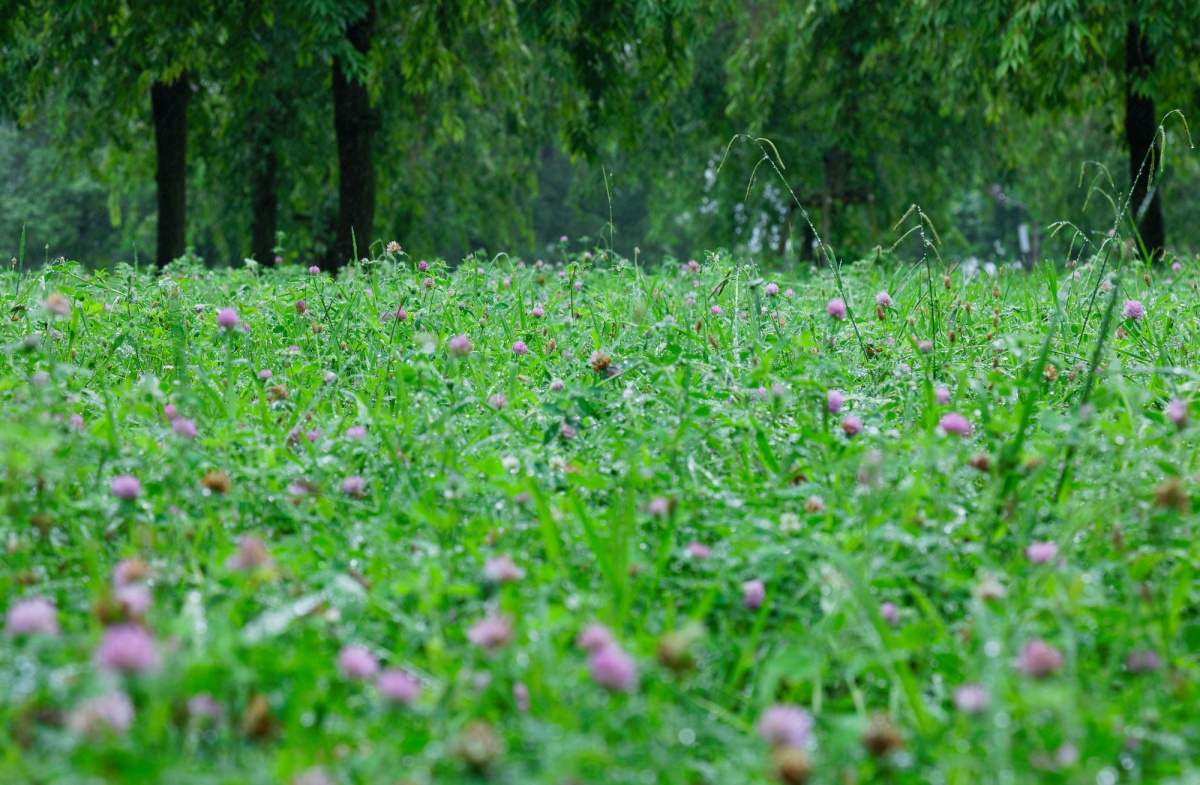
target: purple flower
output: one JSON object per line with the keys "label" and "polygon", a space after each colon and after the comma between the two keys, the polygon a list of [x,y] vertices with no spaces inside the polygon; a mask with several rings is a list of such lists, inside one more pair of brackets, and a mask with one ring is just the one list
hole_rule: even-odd
{"label": "purple flower", "polygon": [[320,269],[317,265],[313,265],[308,268],[308,272],[312,275],[316,275],[320,273]]}
{"label": "purple flower", "polygon": [[765,599],[765,585],[763,581],[759,579],[753,579],[743,583],[743,603],[748,609],[755,610],[761,607]]}
{"label": "purple flower", "polygon": [[573,285],[574,290],[578,292],[582,290],[583,285],[581,281],[576,281]]}
{"label": "purple flower", "polygon": [[567,441],[573,441],[578,435],[578,430],[569,424],[564,422],[560,428],[560,434],[563,439]]}
{"label": "purple flower", "polygon": [[769,297],[774,297],[778,295],[780,291],[778,285],[772,282],[766,284],[764,288],[764,293]]}
{"label": "purple flower", "polygon": [[893,602],[887,601],[880,605],[879,611],[884,620],[890,625],[895,626],[899,620],[899,611],[897,607]]}
{"label": "purple flower", "polygon": [[1166,415],[1175,425],[1179,429],[1183,429],[1187,425],[1189,417],[1188,404],[1182,400],[1177,398],[1170,401],[1166,409]]}
{"label": "purple flower", "polygon": [[168,421],[173,421],[180,416],[176,404],[172,403],[167,403],[164,407],[164,415]]}
{"label": "purple flower", "polygon": [[689,557],[698,560],[703,560],[709,558],[711,554],[711,549],[707,546],[701,543],[693,541],[686,546],[686,552]]}
{"label": "purple flower", "polygon": [[324,384],[329,384],[335,381],[337,377],[334,372],[328,372],[325,376],[323,380]]}
{"label": "purple flower", "polygon": [[528,348],[524,341],[518,340],[512,344],[512,352],[519,356],[524,355],[528,353]]}
{"label": "purple flower", "polygon": [[534,306],[531,310],[531,315],[535,318],[541,318],[545,315],[545,311],[543,307],[539,304]]}
{"label": "purple flower", "polygon": [[428,263],[423,260],[418,263],[417,269],[421,272],[424,272],[428,270]]}
{"label": "purple flower", "polygon": [[360,439],[366,437],[366,429],[362,426],[352,426],[346,430],[345,434],[346,438],[353,439]]}
{"label": "purple flower", "polygon": [[270,560],[269,552],[261,539],[253,536],[244,536],[239,540],[237,551],[226,563],[227,568],[234,571],[251,572],[269,564]]}
{"label": "purple flower", "polygon": [[662,517],[669,512],[669,501],[664,497],[660,496],[650,500],[648,507],[648,512],[653,515]]}
{"label": "purple flower", "polygon": [[434,279],[431,277],[425,277],[423,280],[423,284],[425,288],[433,288],[434,284]]}
{"label": "purple flower", "polygon": [[827,411],[831,414],[837,414],[841,411],[844,401],[844,396],[839,390],[828,390],[826,398],[826,403]]}
{"label": "purple flower", "polygon": [[153,602],[152,594],[146,586],[140,584],[121,586],[115,590],[115,598],[125,612],[131,616],[141,617],[149,610]]}
{"label": "purple flower", "polygon": [[84,424],[85,426],[84,418],[79,414],[72,414],[69,419],[70,424],[76,429],[80,431],[84,430]]}
{"label": "purple flower", "polygon": [[506,396],[500,393],[496,393],[489,397],[488,404],[491,408],[498,410],[504,409],[508,404]]}
{"label": "purple flower", "polygon": [[127,500],[131,500],[137,498],[141,492],[141,485],[139,480],[135,477],[131,475],[118,475],[112,479],[110,486],[110,491],[112,495],[120,499]]}
{"label": "purple flower", "polygon": [[194,439],[197,434],[197,427],[195,421],[187,418],[177,418],[172,421],[171,426],[172,430],[175,434],[188,439]]}
{"label": "purple flower", "polygon": [[967,714],[981,714],[987,709],[990,701],[988,693],[982,685],[976,684],[967,684],[959,686],[955,691],[953,698],[956,708],[961,712]]}
{"label": "purple flower", "polygon": [[407,320],[408,314],[402,308],[398,307],[394,314],[395,319],[402,322]]}
{"label": "purple flower", "polygon": [[1144,305],[1140,301],[1131,299],[1125,301],[1123,312],[1123,316],[1127,319],[1134,321],[1139,321],[1145,316],[1146,312]]}
{"label": "purple flower", "polygon": [[511,641],[513,636],[512,619],[505,615],[491,615],[477,622],[468,629],[467,638],[474,645],[480,648],[491,651],[501,649]]}
{"label": "purple flower", "polygon": [[120,625],[108,628],[103,637],[97,651],[97,662],[104,669],[129,673],[147,673],[156,670],[160,664],[155,640],[143,627],[132,625]]}
{"label": "purple flower", "polygon": [[939,421],[939,427],[948,434],[955,434],[961,436],[968,436],[972,431],[972,424],[962,415],[955,412],[951,412],[942,416]]}
{"label": "purple flower", "polygon": [[895,302],[886,290],[876,294],[875,301],[877,305],[885,307],[891,307]]}
{"label": "purple flower", "polygon": [[484,575],[490,582],[501,584],[521,581],[525,576],[525,572],[506,554],[486,560],[484,567]]}
{"label": "purple flower", "polygon": [[514,701],[518,710],[523,713],[528,713],[530,706],[530,697],[528,687],[523,683],[517,682],[513,687],[513,693]]}
{"label": "purple flower", "polygon": [[341,490],[345,493],[352,496],[361,497],[365,494],[365,480],[360,476],[356,475],[352,475],[344,479],[341,485]]}
{"label": "purple flower", "polygon": [[814,724],[811,715],[803,709],[792,705],[781,704],[769,707],[762,714],[758,723],[758,729],[761,737],[774,748],[786,747],[800,749],[806,747]]}
{"label": "purple flower", "polygon": [[795,292],[793,288],[789,288],[784,291],[785,296],[789,297],[790,298],[795,296]]}
{"label": "purple flower", "polygon": [[11,637],[26,635],[39,635],[54,636],[59,634],[60,630],[56,608],[48,599],[35,597],[16,601],[10,606],[6,615],[5,632]]}
{"label": "purple flower", "polygon": [[862,432],[864,425],[861,418],[853,415],[849,415],[842,419],[841,427],[848,437],[853,437]]}
{"label": "purple flower", "polygon": [[134,709],[130,700],[124,693],[115,692],[89,699],[75,707],[67,717],[67,727],[75,733],[91,737],[96,737],[106,733],[125,735],[132,725],[134,718]]}
{"label": "purple flower", "polygon": [[932,351],[933,345],[931,341],[927,340],[921,340],[918,344],[918,350],[923,354],[928,354]]}
{"label": "purple flower", "polygon": [[189,698],[187,704],[188,716],[197,719],[205,719],[215,721],[221,719],[224,714],[224,708],[210,693],[201,693]]}
{"label": "purple flower", "polygon": [[148,580],[152,574],[149,566],[143,560],[136,558],[121,560],[113,569],[113,582],[115,586],[120,587],[139,581]]}
{"label": "purple flower", "polygon": [[613,644],[613,638],[610,632],[605,626],[598,623],[591,623],[581,631],[576,640],[576,645],[583,650],[593,652]]}
{"label": "purple flower", "polygon": [[344,677],[353,680],[365,680],[374,675],[378,669],[378,660],[362,645],[352,644],[343,647],[340,651],[337,658],[337,667]]}
{"label": "purple flower", "polygon": [[452,354],[458,356],[464,356],[468,354],[472,351],[472,346],[469,339],[466,335],[460,334],[452,337],[449,341],[449,349]]}
{"label": "purple flower", "polygon": [[1032,562],[1036,564],[1041,564],[1051,561],[1058,553],[1058,546],[1053,542],[1034,542],[1027,547],[1025,551],[1026,557]]}
{"label": "purple flower", "polygon": [[217,324],[222,328],[229,329],[234,327],[239,324],[240,318],[237,312],[232,308],[227,307],[221,310],[217,316]]}
{"label": "purple flower", "polygon": [[836,320],[844,320],[847,316],[847,307],[844,301],[839,298],[833,298],[827,304],[826,308],[827,314]]}
{"label": "purple flower", "polygon": [[273,372],[269,369],[264,369],[259,372],[257,376],[259,380],[268,380],[273,377]]}
{"label": "purple flower", "polygon": [[944,406],[949,404],[951,395],[950,391],[945,387],[939,387],[935,389],[935,399],[938,404]]}
{"label": "purple flower", "polygon": [[549,389],[552,391],[562,391],[565,387],[565,382],[561,379],[556,378],[551,381]]}
{"label": "purple flower", "polygon": [[614,643],[592,651],[588,659],[589,670],[593,680],[602,687],[615,692],[629,692],[635,687],[637,680],[637,670],[635,661]]}
{"label": "purple flower", "polygon": [[722,315],[723,311],[722,307],[718,305],[714,305],[710,308],[710,312],[714,315]]}
{"label": "purple flower", "polygon": [[1064,661],[1060,652],[1056,649],[1040,639],[1034,639],[1025,645],[1018,662],[1018,667],[1025,675],[1035,678],[1041,678],[1049,676],[1059,671],[1063,667]]}
{"label": "purple flower", "polygon": [[406,671],[400,669],[390,668],[381,672],[376,682],[376,686],[380,694],[387,700],[394,703],[405,705],[411,705],[418,699],[421,693],[421,684],[416,678]]}
{"label": "purple flower", "polygon": [[1158,670],[1162,664],[1159,655],[1153,650],[1144,649],[1131,652],[1125,659],[1125,666],[1131,673],[1138,674],[1142,674],[1152,672]]}

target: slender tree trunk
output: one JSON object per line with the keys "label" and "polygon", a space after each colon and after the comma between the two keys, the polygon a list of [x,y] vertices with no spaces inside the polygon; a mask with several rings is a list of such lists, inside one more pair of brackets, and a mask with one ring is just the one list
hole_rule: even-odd
{"label": "slender tree trunk", "polygon": [[1136,22],[1131,22],[1128,29],[1126,51],[1126,98],[1125,131],[1129,149],[1132,190],[1130,208],[1145,248],[1152,258],[1161,258],[1165,242],[1165,230],[1159,191],[1156,187],[1146,204],[1153,173],[1160,163],[1161,147],[1156,141],[1157,117],[1154,100],[1146,91],[1145,81],[1154,67],[1154,54]]}
{"label": "slender tree trunk", "polygon": [[158,208],[158,221],[156,262],[160,268],[182,256],[186,249],[186,112],[191,88],[184,74],[169,84],[155,81],[151,87],[152,112],[155,132],[157,164],[156,177]]}
{"label": "slender tree trunk", "polygon": [[276,182],[278,164],[276,152],[270,141],[263,141],[257,148],[260,158],[256,163],[252,191],[252,225],[251,232],[252,240],[251,255],[258,262],[265,265],[273,262],[278,209]]}
{"label": "slender tree trunk", "polygon": [[[368,246],[371,240],[375,207],[376,185],[372,153],[372,141],[378,122],[370,106],[367,85],[346,73],[341,57],[333,60],[333,94],[339,169],[339,213],[336,239],[327,260],[327,266],[334,271],[354,257],[356,245],[360,255]],[[358,52],[365,54],[370,48],[376,17],[375,1],[370,0],[366,15],[346,28],[346,37]]]}

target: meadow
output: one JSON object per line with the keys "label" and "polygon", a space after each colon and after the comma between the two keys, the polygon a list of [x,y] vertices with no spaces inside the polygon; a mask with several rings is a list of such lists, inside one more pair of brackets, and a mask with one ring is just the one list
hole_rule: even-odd
{"label": "meadow", "polygon": [[1018,270],[876,254],[858,263],[777,272],[723,252],[652,268],[565,240],[546,260],[470,257],[455,266],[410,258],[394,245],[336,275],[295,265],[212,270],[185,258],[162,271],[123,265],[95,272],[67,261],[3,272],[0,566],[0,781],[38,783],[644,783],[1196,783],[1200,735],[1195,492],[1200,448],[1194,423],[1200,302],[1195,259],[1148,266],[1111,244],[1089,262]]}

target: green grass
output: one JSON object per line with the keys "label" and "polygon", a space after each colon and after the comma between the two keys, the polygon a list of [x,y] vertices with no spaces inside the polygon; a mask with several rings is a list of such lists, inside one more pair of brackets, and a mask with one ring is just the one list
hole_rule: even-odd
{"label": "green grass", "polygon": [[[888,258],[785,276],[711,254],[693,275],[671,264],[653,273],[599,254],[536,267],[501,258],[417,272],[409,259],[387,257],[334,278],[291,270],[207,270],[181,263],[162,277],[123,266],[106,274],[67,264],[2,276],[0,475],[1,608],[35,596],[53,600],[62,634],[0,638],[0,781],[52,783],[100,781],[419,783],[758,783],[779,775],[755,724],[767,706],[794,703],[816,721],[805,752],[812,782],[1195,782],[1199,632],[1197,519],[1189,510],[1200,441],[1166,415],[1168,401],[1195,399],[1199,316],[1195,262],[1176,272],[1124,263],[1106,292],[1095,268],[973,275]],[[415,705],[390,705],[372,685],[339,674],[338,651],[356,643],[423,683]],[[116,674],[96,665],[105,624],[140,623],[156,638],[160,667],[143,675]],[[612,693],[593,681],[576,635],[599,621],[638,665],[636,687]],[[81,703],[116,690],[128,695],[136,713],[128,733],[80,733]],[[136,556],[149,564],[152,607],[139,618],[114,598],[114,565]],[[491,612],[513,617],[513,641],[492,654],[471,645],[465,631]],[[1038,680],[1016,667],[1025,644],[1037,638],[1062,652],[1062,669]],[[245,534],[265,542],[271,565],[239,572],[227,563]],[[522,580],[495,586],[483,577],[484,560],[506,553],[526,572]],[[990,699],[978,716],[955,709],[954,690],[979,683]],[[877,758],[863,742],[869,727],[903,742]],[[115,499],[111,479],[128,473],[142,483],[136,500]],[[221,709],[215,721],[188,712],[188,700],[207,693]],[[1149,649],[1160,657],[1156,671],[1131,673],[1126,657]],[[970,435],[945,434],[938,420],[953,410],[971,421]],[[767,586],[761,609],[744,606],[741,585],[756,578]],[[1024,554],[1033,542],[1055,542],[1059,555],[1039,565]],[[855,322],[830,319],[825,304],[843,291]],[[172,431],[165,404],[196,424],[194,440]],[[249,331],[217,329],[217,311],[232,306]],[[1145,319],[1123,317],[1127,297],[1146,303]],[[862,418],[863,432],[848,438],[840,425],[848,414]],[[474,351],[456,358],[447,343],[467,334]],[[73,304],[65,316],[46,308],[55,291]],[[829,389],[846,394],[840,414],[825,409]],[[366,481],[361,497],[341,491],[350,475]],[[884,289],[896,302],[876,315],[874,295]],[[691,542],[712,548],[706,560],[688,555]],[[592,369],[595,351],[612,358],[604,372]],[[1003,598],[980,596],[998,582]],[[528,689],[527,713],[513,692]]]}

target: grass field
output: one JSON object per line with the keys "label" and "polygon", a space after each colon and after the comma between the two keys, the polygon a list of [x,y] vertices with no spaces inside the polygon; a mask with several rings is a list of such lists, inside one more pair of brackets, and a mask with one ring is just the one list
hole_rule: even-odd
{"label": "grass field", "polygon": [[1154,268],[1108,256],[1072,269],[963,271],[886,257],[830,269],[774,274],[723,254],[651,270],[565,249],[553,262],[469,259],[454,270],[391,253],[333,278],[317,270],[213,270],[179,262],[164,274],[124,267],[103,274],[65,263],[3,276],[0,460],[1,606],[7,615],[0,654],[0,782],[339,783],[858,783],[1198,783],[1198,522],[1191,510],[1200,441],[1188,419],[1197,391],[1199,303],[1195,262]]}

